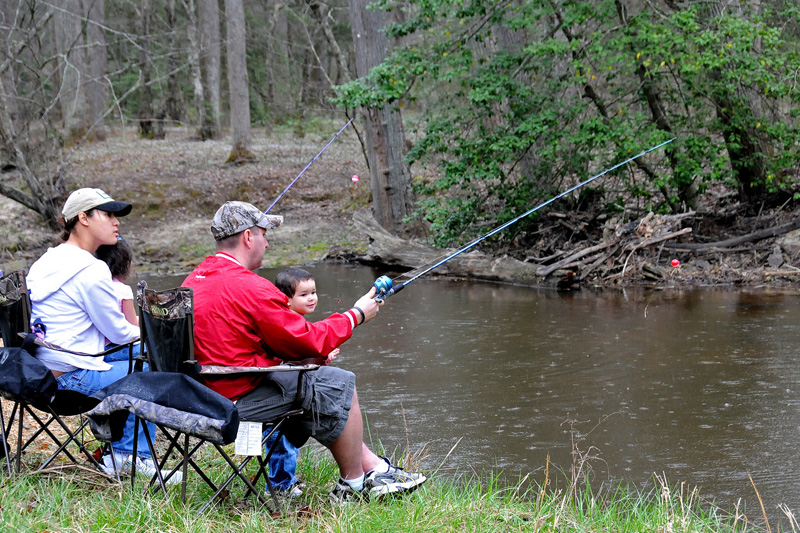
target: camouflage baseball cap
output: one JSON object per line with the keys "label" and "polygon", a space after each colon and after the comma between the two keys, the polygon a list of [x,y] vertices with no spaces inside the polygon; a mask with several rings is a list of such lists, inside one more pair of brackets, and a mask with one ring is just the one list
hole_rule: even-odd
{"label": "camouflage baseball cap", "polygon": [[211,225],[211,230],[215,240],[220,240],[231,236],[250,228],[257,226],[266,229],[273,229],[279,227],[283,221],[283,217],[275,215],[267,215],[250,203],[238,201],[228,201],[219,208],[215,215]]}

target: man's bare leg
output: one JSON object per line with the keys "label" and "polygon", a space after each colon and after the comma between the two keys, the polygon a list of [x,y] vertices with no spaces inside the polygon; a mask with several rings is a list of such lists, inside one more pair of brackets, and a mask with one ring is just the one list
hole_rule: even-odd
{"label": "man's bare leg", "polygon": [[339,438],[328,446],[340,470],[340,476],[344,479],[356,479],[375,468],[381,460],[363,443],[363,424],[356,391],[354,390],[353,400],[346,426]]}

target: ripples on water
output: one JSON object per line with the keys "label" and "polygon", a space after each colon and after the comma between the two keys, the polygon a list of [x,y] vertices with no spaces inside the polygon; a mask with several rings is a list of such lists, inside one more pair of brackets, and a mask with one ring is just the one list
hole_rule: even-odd
{"label": "ripples on water", "polygon": [[[700,494],[730,510],[740,497],[756,515],[757,499],[747,474],[751,474],[768,510],[782,503],[800,513],[800,467],[794,449],[800,435],[798,345],[800,338],[800,301],[797,290],[771,291],[765,289],[668,291],[577,291],[565,293],[483,283],[457,282],[422,278],[388,300],[375,321],[358,330],[343,347],[337,364],[357,373],[360,398],[373,438],[378,438],[390,451],[427,447],[426,468],[441,467],[441,475],[500,472],[510,484],[529,474],[541,481],[547,458],[566,471],[571,465],[572,428],[582,450],[596,449],[593,486],[611,480],[652,488],[653,474],[665,474],[669,483],[700,487]],[[323,265],[313,268],[321,301],[315,319],[344,309],[366,291],[379,273],[363,267]],[[167,278],[155,282],[175,285],[181,281]],[[277,270],[265,270],[262,274],[273,280]]]}

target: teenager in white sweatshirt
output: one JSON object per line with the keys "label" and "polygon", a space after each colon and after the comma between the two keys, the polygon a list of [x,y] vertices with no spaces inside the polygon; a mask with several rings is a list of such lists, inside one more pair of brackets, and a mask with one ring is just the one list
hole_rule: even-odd
{"label": "teenager in white sweatshirt", "polygon": [[[130,214],[132,204],[116,201],[101,190],[87,188],[74,191],[68,198],[62,211],[64,228],[62,236],[65,242],[49,250],[31,266],[27,279],[32,304],[31,325],[45,340],[71,351],[93,354],[104,351],[106,339],[116,344],[124,344],[139,337],[139,327],[129,322],[120,309],[109,267],[94,255],[100,245],[116,243],[119,236],[119,217]],[[90,394],[124,377],[128,371],[128,362],[74,354],[38,347],[36,355],[56,376],[59,388]],[[135,417],[130,414],[121,440],[114,443],[117,471],[131,469]],[[141,429],[137,449],[137,470],[147,475],[155,475],[155,467]],[[107,473],[113,473],[114,463],[109,455],[103,458]],[[174,474],[169,481],[178,482],[181,478]],[[155,425],[149,425],[151,434],[155,435]]]}

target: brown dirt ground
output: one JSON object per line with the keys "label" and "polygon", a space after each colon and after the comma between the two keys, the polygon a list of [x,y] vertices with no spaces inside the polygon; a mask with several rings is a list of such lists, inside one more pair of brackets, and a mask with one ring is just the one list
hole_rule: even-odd
{"label": "brown dirt ground", "polygon": [[[230,150],[229,140],[197,142],[188,129],[169,129],[166,140],[151,141],[139,139],[133,130],[100,143],[83,145],[74,150],[66,173],[68,190],[80,187],[100,187],[117,199],[134,203],[133,213],[121,220],[120,233],[131,242],[135,252],[135,271],[142,273],[186,273],[214,249],[209,225],[215,211],[225,200],[244,200],[266,209],[339,130],[334,126],[331,131],[297,138],[289,134],[270,137],[255,131],[252,149],[258,160],[242,165],[224,165]],[[355,208],[366,206],[370,198],[368,173],[357,137],[348,129],[330,146],[283,197],[271,212],[285,216],[284,226],[268,235],[270,246],[264,265],[303,264],[320,260],[331,251],[338,256],[354,255],[366,249],[368,237],[355,231],[350,214]],[[0,257],[0,267],[7,271],[16,268],[27,268],[47,247],[59,242],[57,235],[42,224],[36,214],[3,197],[0,201],[0,240],[6,243]],[[355,186],[350,179],[353,175],[365,176]]]}

